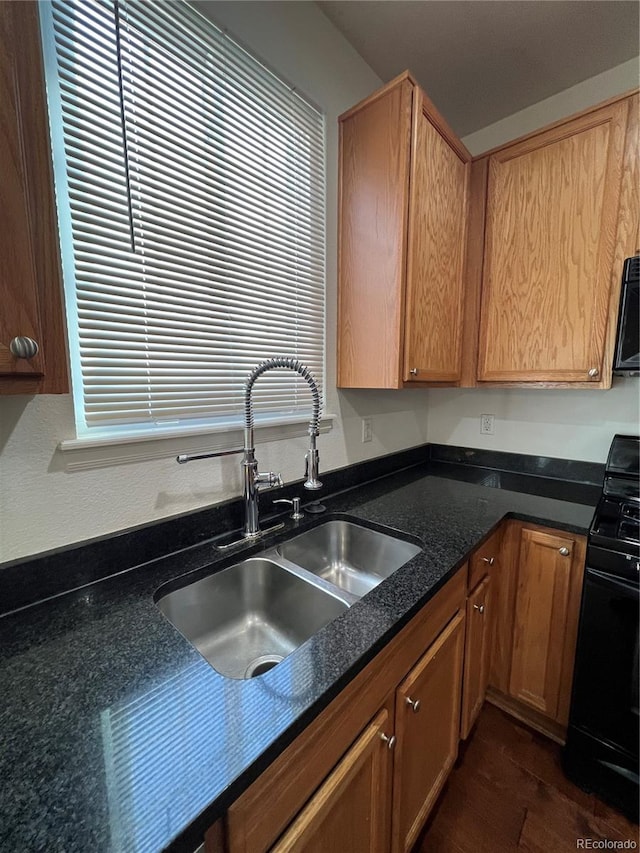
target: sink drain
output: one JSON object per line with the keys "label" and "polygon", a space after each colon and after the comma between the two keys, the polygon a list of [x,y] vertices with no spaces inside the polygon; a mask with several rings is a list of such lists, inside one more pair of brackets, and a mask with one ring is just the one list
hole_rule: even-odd
{"label": "sink drain", "polygon": [[270,655],[264,655],[255,659],[250,663],[245,672],[245,678],[252,678],[261,675],[265,673],[274,667],[284,659],[281,655],[272,654]]}

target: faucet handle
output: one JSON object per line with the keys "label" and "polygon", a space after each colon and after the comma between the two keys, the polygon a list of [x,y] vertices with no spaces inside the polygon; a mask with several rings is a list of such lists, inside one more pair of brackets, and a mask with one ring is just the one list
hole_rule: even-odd
{"label": "faucet handle", "polygon": [[301,505],[301,500],[299,497],[295,497],[292,499],[279,499],[272,501],[272,504],[288,504],[292,506],[293,510],[291,517],[294,520],[299,520],[304,518],[304,514],[301,510],[300,503]]}
{"label": "faucet handle", "polygon": [[282,475],[271,472],[266,473],[259,473],[255,475],[255,483],[257,487],[263,486],[265,489],[281,487],[284,485]]}

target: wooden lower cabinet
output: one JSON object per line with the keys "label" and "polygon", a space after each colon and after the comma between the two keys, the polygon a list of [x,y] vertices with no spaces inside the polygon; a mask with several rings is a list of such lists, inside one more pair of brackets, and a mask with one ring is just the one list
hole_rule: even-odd
{"label": "wooden lower cabinet", "polygon": [[460,734],[463,739],[467,738],[478,715],[484,701],[489,679],[491,627],[491,578],[487,574],[470,594],[467,600],[463,692]]}
{"label": "wooden lower cabinet", "polygon": [[503,562],[499,574],[494,575],[496,599],[495,626],[500,636],[493,641],[489,697],[501,707],[562,742],[568,718],[586,546],[586,537],[513,521],[508,523],[504,538]]}
{"label": "wooden lower cabinet", "polygon": [[353,853],[389,853],[391,774],[393,753],[389,746],[394,744],[391,738],[392,714],[385,707],[372,721],[279,841],[273,847],[273,853],[318,853],[343,850]]}
{"label": "wooden lower cabinet", "polygon": [[574,563],[575,552],[579,550],[575,537],[555,532],[524,528],[521,532],[521,541],[516,594],[514,635],[510,682],[510,695],[545,715],[561,723],[563,714],[561,703],[563,685],[567,679],[572,682],[565,663],[567,644],[571,646],[571,661],[575,647],[574,618],[581,583],[574,577],[573,590],[574,605],[570,609],[572,586],[572,575],[581,574],[581,566]]}
{"label": "wooden lower cabinet", "polygon": [[396,694],[396,755],[394,763],[392,849],[393,853],[410,850],[439,794],[458,754],[460,706],[464,645],[464,612],[460,611],[399,687]]}

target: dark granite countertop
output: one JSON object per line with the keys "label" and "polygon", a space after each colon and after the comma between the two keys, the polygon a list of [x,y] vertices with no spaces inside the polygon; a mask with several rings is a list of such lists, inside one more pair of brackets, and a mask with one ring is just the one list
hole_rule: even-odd
{"label": "dark granite countertop", "polygon": [[[376,653],[454,573],[506,515],[586,534],[594,507],[544,496],[465,482],[463,472],[443,478],[417,466],[324,500],[328,513],[309,517],[262,543],[220,558],[209,541],[0,618],[0,780],[0,850],[7,853],[34,851],[61,852],[196,850],[206,829]],[[346,514],[367,524],[389,526],[421,540],[422,552],[265,675],[245,682],[221,677],[166,620],[153,601],[160,586],[187,572],[194,579],[242,558],[336,514]]]}

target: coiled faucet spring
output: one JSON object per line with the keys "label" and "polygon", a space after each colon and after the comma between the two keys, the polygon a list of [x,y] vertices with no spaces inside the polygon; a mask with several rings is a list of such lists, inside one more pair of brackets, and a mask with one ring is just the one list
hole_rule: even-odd
{"label": "coiled faucet spring", "polygon": [[245,423],[245,457],[248,450],[254,452],[252,389],[257,379],[266,372],[275,369],[287,369],[298,373],[309,385],[312,396],[312,414],[309,424],[308,432],[310,437],[310,446],[305,458],[306,462],[305,479],[304,488],[312,490],[319,489],[322,485],[318,478],[319,466],[319,457],[316,445],[316,438],[319,433],[319,425],[321,406],[321,395],[317,384],[308,367],[298,360],[290,357],[274,357],[261,362],[249,375],[246,381],[244,395]]}

